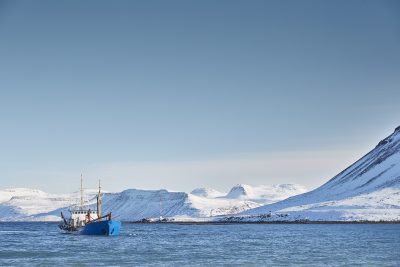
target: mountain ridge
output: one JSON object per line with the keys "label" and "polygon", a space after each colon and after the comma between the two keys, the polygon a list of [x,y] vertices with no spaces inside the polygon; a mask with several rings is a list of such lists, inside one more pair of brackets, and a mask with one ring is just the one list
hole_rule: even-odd
{"label": "mountain ridge", "polygon": [[[384,209],[388,208],[387,204],[380,206],[376,204],[380,202],[384,203],[389,191],[393,199],[393,203],[389,205],[393,215],[391,218],[396,220],[400,219],[400,127],[397,127],[393,133],[379,142],[372,150],[321,186],[311,191],[268,205],[263,206],[243,212],[242,215],[255,215],[268,214],[272,212],[279,213],[293,214],[286,219],[301,218],[311,218],[315,220],[321,219],[322,220],[327,213],[334,211],[339,215],[334,218],[338,220],[349,218],[344,214],[350,213],[351,205],[347,205],[348,209],[340,207],[341,203],[355,201],[366,196],[370,196],[370,198],[365,198],[364,208],[360,208],[360,212],[364,212],[366,216],[359,216],[359,218],[368,219],[367,207],[372,206],[384,213]],[[326,207],[326,214],[322,214],[321,207]],[[385,215],[385,218],[391,217]]]}
{"label": "mountain ridge", "polygon": [[[224,193],[219,192],[213,189],[201,190],[194,189],[192,193],[178,192],[172,192],[164,189],[156,190],[127,189],[116,193],[102,193],[102,200],[103,212],[107,212],[111,211],[122,220],[132,221],[139,220],[146,218],[173,217],[200,218],[240,213],[245,210],[257,207],[261,205],[260,203],[269,203],[275,199],[257,199],[257,201],[245,198],[226,198]],[[79,192],[68,194],[57,195],[48,193],[34,189],[5,189],[0,192],[14,192],[14,197],[9,194],[0,203],[0,221],[20,220],[37,221],[55,221],[59,220],[60,211],[67,212],[68,208],[78,205]],[[286,197],[286,194],[279,194],[279,186],[270,186],[268,191],[270,195],[282,199]],[[86,190],[91,194],[86,194],[89,199],[86,204],[91,208],[95,208],[95,190]],[[248,190],[258,187],[247,186]],[[192,194],[194,190],[196,192],[200,194]]]}

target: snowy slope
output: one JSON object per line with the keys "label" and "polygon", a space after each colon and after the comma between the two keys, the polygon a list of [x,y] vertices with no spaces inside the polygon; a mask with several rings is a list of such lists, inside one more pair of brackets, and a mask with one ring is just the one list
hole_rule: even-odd
{"label": "snowy slope", "polygon": [[239,213],[249,209],[255,208],[260,206],[260,204],[252,201],[246,200],[236,199],[216,198],[212,199],[208,198],[204,198],[193,195],[189,195],[189,200],[192,204],[192,206],[199,211],[194,217],[207,217]]}
{"label": "snowy slope", "polygon": [[327,217],[331,220],[352,220],[356,218],[360,219],[373,220],[387,219],[394,220],[400,220],[400,127],[398,127],[393,134],[381,141],[373,150],[349,167],[315,190],[297,196],[291,197],[283,201],[246,211],[242,214],[251,215],[266,214],[270,212],[275,213],[283,213],[290,214],[289,219],[307,219],[326,220]]}
{"label": "snowy slope", "polygon": [[[59,195],[47,193],[36,189],[22,188],[15,188],[9,189],[0,190],[0,221],[36,220],[40,214],[46,214],[41,217],[44,220],[58,220],[59,214],[53,216],[47,215],[50,212],[54,210],[70,206],[76,205],[79,197],[79,192],[75,192],[71,194],[67,194]],[[86,197],[91,198],[95,195],[95,190],[86,190]]]}
{"label": "snowy slope", "polygon": [[111,211],[115,214],[120,217],[121,220],[139,220],[145,218],[150,218],[162,216],[167,217],[187,213],[190,215],[195,214],[195,210],[190,207],[187,194],[183,192],[169,192],[166,190],[146,190],[131,189],[113,194],[105,194],[102,198],[102,205],[105,212]]}
{"label": "snowy slope", "polygon": [[307,190],[306,188],[300,185],[292,184],[277,184],[269,186],[264,185],[258,186],[252,186],[244,184],[239,184],[234,186],[225,197],[229,199],[237,199],[248,200],[259,203],[267,204],[279,201],[295,195],[297,195],[306,192]]}
{"label": "snowy slope", "polygon": [[49,211],[54,209],[71,205],[71,197],[67,195],[60,195],[60,196],[51,194],[38,190],[34,189],[22,188],[17,188],[11,189],[0,190],[0,221],[17,220],[22,220],[33,215],[40,213],[45,213]]}

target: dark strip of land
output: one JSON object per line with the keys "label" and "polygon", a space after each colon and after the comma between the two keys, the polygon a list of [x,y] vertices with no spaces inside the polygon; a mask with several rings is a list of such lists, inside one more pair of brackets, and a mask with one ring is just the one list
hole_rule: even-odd
{"label": "dark strip of land", "polygon": [[168,224],[191,225],[218,225],[241,224],[400,224],[400,221],[259,221],[255,222],[251,221],[227,221],[229,222],[224,221],[200,222],[176,221],[170,221],[164,222],[156,221],[152,222],[134,221],[123,222],[125,223],[136,224]]}
{"label": "dark strip of land", "polygon": [[[255,221],[257,222],[251,221],[209,221],[201,222],[179,221],[168,221],[164,222],[156,221],[152,222],[134,221],[122,221],[122,223],[127,224],[167,224],[190,225],[223,225],[246,224],[400,224],[400,221]],[[18,224],[33,223],[42,224],[40,223],[53,224],[58,224],[59,222],[50,221],[52,222],[31,221],[0,221],[0,224],[16,223]]]}

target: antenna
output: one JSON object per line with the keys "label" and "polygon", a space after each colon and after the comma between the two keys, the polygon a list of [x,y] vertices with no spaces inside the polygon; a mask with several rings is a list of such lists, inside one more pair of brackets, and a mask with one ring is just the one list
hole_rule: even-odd
{"label": "antenna", "polygon": [[101,218],[101,189],[100,178],[99,180],[99,189],[97,197],[97,217],[100,218]]}
{"label": "antenna", "polygon": [[83,207],[83,178],[81,173],[81,178],[80,193],[80,208],[82,211]]}

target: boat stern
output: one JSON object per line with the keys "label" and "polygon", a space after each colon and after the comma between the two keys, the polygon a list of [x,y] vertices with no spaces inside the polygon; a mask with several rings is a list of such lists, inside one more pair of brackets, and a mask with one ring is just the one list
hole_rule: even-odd
{"label": "boat stern", "polygon": [[82,230],[80,234],[87,235],[97,235],[114,236],[119,235],[121,226],[121,222],[120,221],[110,220],[106,220],[102,221],[99,221],[91,222],[85,225]]}

